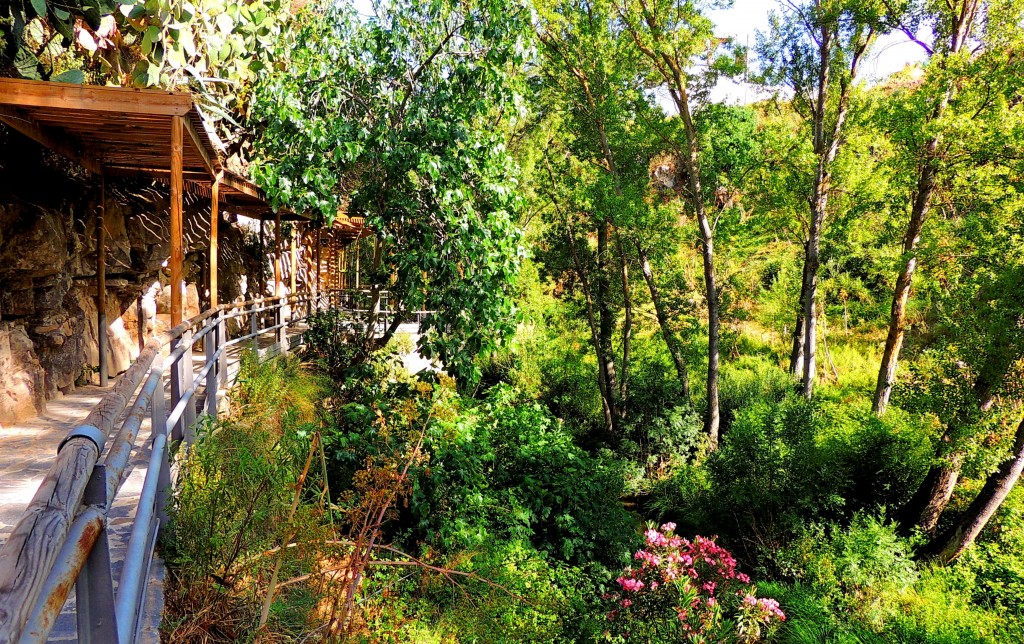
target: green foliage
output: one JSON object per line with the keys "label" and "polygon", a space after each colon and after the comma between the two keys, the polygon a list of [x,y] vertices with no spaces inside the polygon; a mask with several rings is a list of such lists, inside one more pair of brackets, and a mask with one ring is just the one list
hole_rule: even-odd
{"label": "green foliage", "polygon": [[246,558],[272,546],[274,538],[288,529],[287,515],[293,488],[317,415],[315,408],[324,384],[304,371],[294,359],[276,361],[261,366],[251,353],[243,358],[235,394],[235,411],[228,419],[214,421],[204,415],[197,426],[195,443],[183,454],[177,492],[173,500],[169,562],[192,582],[215,578],[230,581],[242,572]]}
{"label": "green foliage", "polygon": [[400,311],[433,310],[423,321],[422,355],[439,358],[449,371],[467,382],[480,377],[474,357],[493,350],[514,329],[509,290],[523,255],[516,220],[519,208],[514,167],[505,149],[502,127],[518,112],[513,74],[529,51],[524,7],[496,0],[456,6],[443,3],[398,3],[377,5],[375,16],[358,19],[351,8],[331,3],[307,9],[299,28],[278,44],[280,64],[264,78],[257,93],[253,117],[260,123],[259,160],[253,174],[274,203],[316,213],[331,221],[342,208],[352,215],[365,216],[381,243],[383,256],[374,262],[388,280],[373,287],[388,289],[391,307]]}
{"label": "green foliage", "polygon": [[807,520],[848,519],[858,510],[883,505],[894,507],[907,500],[930,462],[930,425],[919,425],[911,418],[896,412],[881,419],[843,405],[807,401],[800,396],[775,392],[776,399],[755,400],[737,411],[719,449],[698,466],[681,468],[653,487],[652,506],[690,531],[700,530],[721,535],[748,561],[758,561],[772,570],[772,553],[790,540]]}
{"label": "green foliage", "polygon": [[[0,5],[0,74],[16,76],[32,79],[46,79],[63,82],[83,83],[81,71],[58,73],[56,65],[46,66],[39,58],[48,48],[44,44],[48,37],[45,26],[52,30],[55,36],[59,36],[64,48],[75,42],[79,19],[92,30],[100,29],[102,20],[114,13],[117,3],[112,0],[66,0],[58,2],[51,0],[11,0]],[[36,51],[41,42],[45,46]]]}
{"label": "green foliage", "polygon": [[[231,390],[232,414],[215,422],[205,415],[196,426],[196,440],[187,451],[182,448],[177,486],[169,508],[171,520],[163,537],[163,552],[170,569],[165,618],[161,628],[170,640],[185,642],[234,640],[256,629],[260,602],[276,560],[266,553],[294,533],[304,535],[302,548],[288,548],[280,554],[280,575],[290,577],[308,573],[318,565],[316,543],[326,538],[321,507],[303,504],[293,513],[291,505],[312,435],[319,428],[321,402],[326,383],[293,358],[259,363],[252,353],[243,357],[237,385]],[[292,636],[306,632],[310,616],[315,614],[318,596],[300,585],[279,591],[273,605],[270,623],[275,632]]]}
{"label": "green foliage", "polygon": [[335,376],[341,376],[346,369],[354,365],[360,355],[359,346],[350,341],[354,337],[351,316],[339,309],[330,309],[314,313],[308,320],[308,328],[305,333],[306,359],[314,361],[322,372]]}
{"label": "green foliage", "polygon": [[482,402],[466,408],[454,422],[437,423],[425,444],[431,460],[414,484],[410,511],[415,521],[415,535],[447,550],[473,548],[493,539],[528,542],[551,557],[575,563],[593,561],[616,562],[628,550],[631,521],[618,499],[622,491],[622,474],[612,462],[588,455],[573,444],[571,437],[543,406],[521,399],[521,395],[505,385],[491,389]]}

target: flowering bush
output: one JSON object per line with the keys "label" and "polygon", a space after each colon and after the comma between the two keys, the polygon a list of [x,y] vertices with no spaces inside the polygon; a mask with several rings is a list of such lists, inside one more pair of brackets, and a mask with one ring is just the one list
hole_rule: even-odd
{"label": "flowering bush", "polygon": [[786,618],[776,599],[758,598],[747,574],[736,572],[736,561],[728,551],[717,545],[713,539],[697,536],[691,541],[674,535],[675,523],[666,523],[659,529],[650,529],[645,532],[646,547],[635,553],[636,564],[625,569],[616,581],[620,590],[604,597],[614,604],[608,615],[614,631],[630,641],[649,639],[657,641],[726,642],[750,643],[762,640],[769,630]]}

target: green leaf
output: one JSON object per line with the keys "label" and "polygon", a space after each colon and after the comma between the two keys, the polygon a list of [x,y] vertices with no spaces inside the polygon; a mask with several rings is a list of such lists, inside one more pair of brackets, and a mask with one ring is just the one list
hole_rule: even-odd
{"label": "green leaf", "polygon": [[38,17],[45,17],[47,12],[47,5],[46,0],[31,0],[31,4],[35,12]]}
{"label": "green leaf", "polygon": [[82,70],[76,69],[68,70],[50,78],[51,81],[76,84],[85,84],[85,76]]}
{"label": "green leaf", "polygon": [[142,50],[145,55],[148,56],[152,53],[154,44],[156,42],[160,39],[160,29],[156,26],[151,26],[146,29],[141,45]]}

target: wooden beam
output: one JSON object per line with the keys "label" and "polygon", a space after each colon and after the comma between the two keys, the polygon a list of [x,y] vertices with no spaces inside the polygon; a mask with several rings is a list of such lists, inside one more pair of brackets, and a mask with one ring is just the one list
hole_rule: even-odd
{"label": "wooden beam", "polygon": [[63,133],[59,133],[39,124],[26,113],[15,108],[3,105],[3,98],[0,98],[0,120],[8,126],[40,144],[82,166],[95,174],[102,174],[102,164],[86,150],[85,146],[75,138]]}
{"label": "wooden beam", "polygon": [[100,387],[106,387],[108,383],[107,336],[106,303],[106,233],[104,217],[105,213],[105,176],[100,174],[100,200],[96,215],[97,261],[97,338],[99,383]]}
{"label": "wooden beam", "polygon": [[[204,165],[212,178],[216,181],[218,173],[221,172],[221,165],[219,160],[209,141],[209,137],[201,137],[195,128],[191,118],[183,119],[186,132],[187,132],[191,141],[202,160]],[[211,158],[210,152],[214,153]]]}
{"label": "wooden beam", "polygon": [[210,308],[216,308],[218,304],[218,254],[219,202],[218,195],[220,183],[218,177],[216,177],[211,187],[211,227],[209,251],[209,276]]}
{"label": "wooden beam", "polygon": [[191,94],[184,93],[116,87],[94,86],[4,78],[0,78],[0,104],[28,108],[34,107],[125,114],[142,114],[172,116],[186,116],[192,108]]}
{"label": "wooden beam", "polygon": [[171,305],[171,328],[175,327],[181,323],[183,319],[182,297],[183,267],[184,254],[183,243],[183,188],[182,165],[183,135],[183,117],[174,115],[171,122],[171,224],[170,229],[171,241],[170,271],[171,291],[170,295]]}
{"label": "wooden beam", "polygon": [[240,176],[231,172],[225,172],[222,180],[225,185],[232,190],[261,200],[265,200],[265,194],[254,184]]}
{"label": "wooden beam", "polygon": [[318,227],[316,231],[316,255],[315,253],[316,261],[316,289],[319,294],[321,288],[321,234],[322,228]]}

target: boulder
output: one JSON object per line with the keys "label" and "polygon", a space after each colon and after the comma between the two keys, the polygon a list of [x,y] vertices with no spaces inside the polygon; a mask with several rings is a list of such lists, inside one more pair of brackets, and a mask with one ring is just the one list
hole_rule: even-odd
{"label": "boulder", "polygon": [[45,410],[45,373],[33,350],[33,345],[24,326],[13,322],[0,322],[0,423],[13,423],[25,418],[31,417]]}

